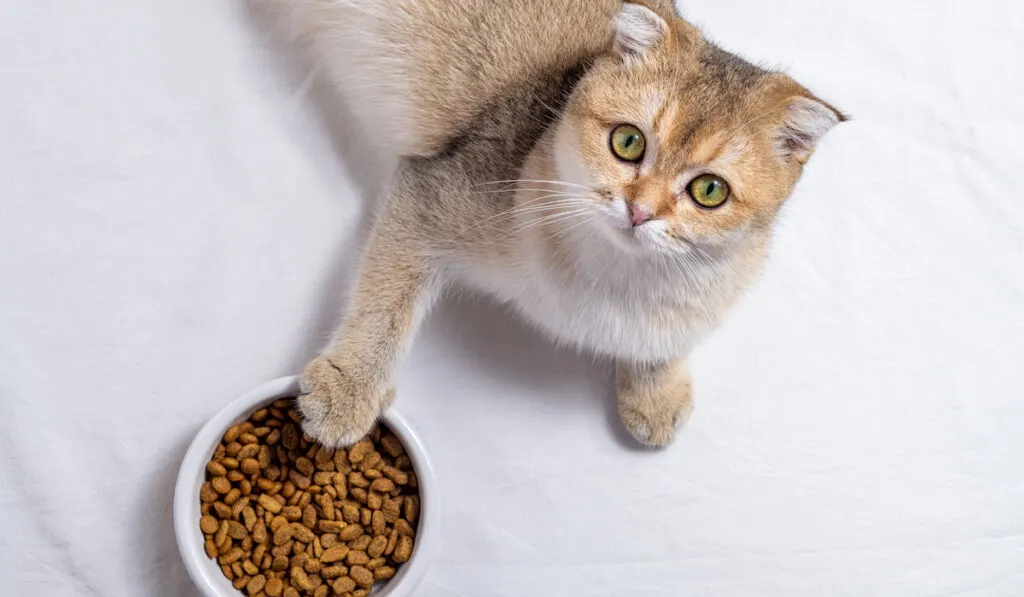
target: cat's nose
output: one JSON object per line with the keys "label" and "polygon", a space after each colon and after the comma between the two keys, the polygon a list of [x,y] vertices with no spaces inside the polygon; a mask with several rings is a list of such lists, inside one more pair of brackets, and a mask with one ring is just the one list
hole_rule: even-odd
{"label": "cat's nose", "polygon": [[651,219],[650,213],[642,206],[634,203],[629,203],[629,213],[630,221],[633,227],[636,227]]}

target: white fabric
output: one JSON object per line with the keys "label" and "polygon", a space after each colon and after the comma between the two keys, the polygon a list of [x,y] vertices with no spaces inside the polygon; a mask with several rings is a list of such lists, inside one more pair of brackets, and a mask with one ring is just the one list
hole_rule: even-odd
{"label": "white fabric", "polygon": [[[698,409],[674,446],[657,454],[632,448],[617,425],[608,366],[562,352],[487,303],[446,304],[431,319],[402,370],[398,403],[432,452],[443,488],[443,540],[420,596],[1010,596],[1024,593],[1024,172],[1024,3],[995,0],[955,3],[692,0],[685,12],[728,48],[781,67],[855,117],[827,137],[785,214],[764,279],[694,359]],[[7,0],[0,10],[0,595],[193,596],[172,538],[169,506],[175,469],[192,434],[226,401],[266,379],[297,372],[331,330],[365,227],[363,203],[380,185],[380,168],[349,139],[334,144],[301,87],[285,77],[238,4],[197,0],[175,2]]]}

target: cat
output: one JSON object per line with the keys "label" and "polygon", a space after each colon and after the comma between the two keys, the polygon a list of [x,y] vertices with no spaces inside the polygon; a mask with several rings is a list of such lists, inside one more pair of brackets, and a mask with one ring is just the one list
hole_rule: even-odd
{"label": "cat", "polygon": [[453,284],[483,292],[507,304],[556,342],[615,360],[621,422],[638,441],[652,447],[668,445],[693,408],[688,354],[717,325],[761,270],[777,213],[791,193],[818,141],[846,116],[783,73],[759,68],[709,42],[665,0],[261,0],[275,10],[284,31],[311,52],[356,118],[401,156],[365,250],[346,315],[331,344],[303,370],[299,400],[305,432],[329,447],[349,445],[364,437],[394,397],[393,374],[433,303]]}

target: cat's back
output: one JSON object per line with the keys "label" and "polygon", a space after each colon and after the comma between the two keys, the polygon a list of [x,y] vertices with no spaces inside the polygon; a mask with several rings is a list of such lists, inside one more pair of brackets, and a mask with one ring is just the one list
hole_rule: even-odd
{"label": "cat's back", "polygon": [[277,11],[286,32],[294,39],[309,43],[314,61],[345,97],[348,108],[361,123],[372,123],[376,134],[386,137],[393,150],[406,155],[434,153],[472,124],[473,118],[499,95],[515,95],[517,86],[542,71],[568,70],[607,48],[612,36],[612,20],[622,3],[618,0],[256,0]]}

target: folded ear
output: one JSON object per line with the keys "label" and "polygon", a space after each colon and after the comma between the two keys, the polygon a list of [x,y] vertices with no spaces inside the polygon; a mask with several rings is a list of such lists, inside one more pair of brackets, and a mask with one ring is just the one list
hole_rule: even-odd
{"label": "folded ear", "polygon": [[819,140],[837,124],[847,120],[846,116],[828,104],[809,94],[797,94],[787,99],[783,105],[782,123],[776,131],[776,150],[783,159],[791,159],[803,164],[808,160]]}
{"label": "folded ear", "polygon": [[624,2],[621,10],[614,20],[615,37],[613,47],[616,52],[628,63],[639,61],[649,49],[661,41],[668,32],[668,26],[663,18],[647,7],[629,2]]}

